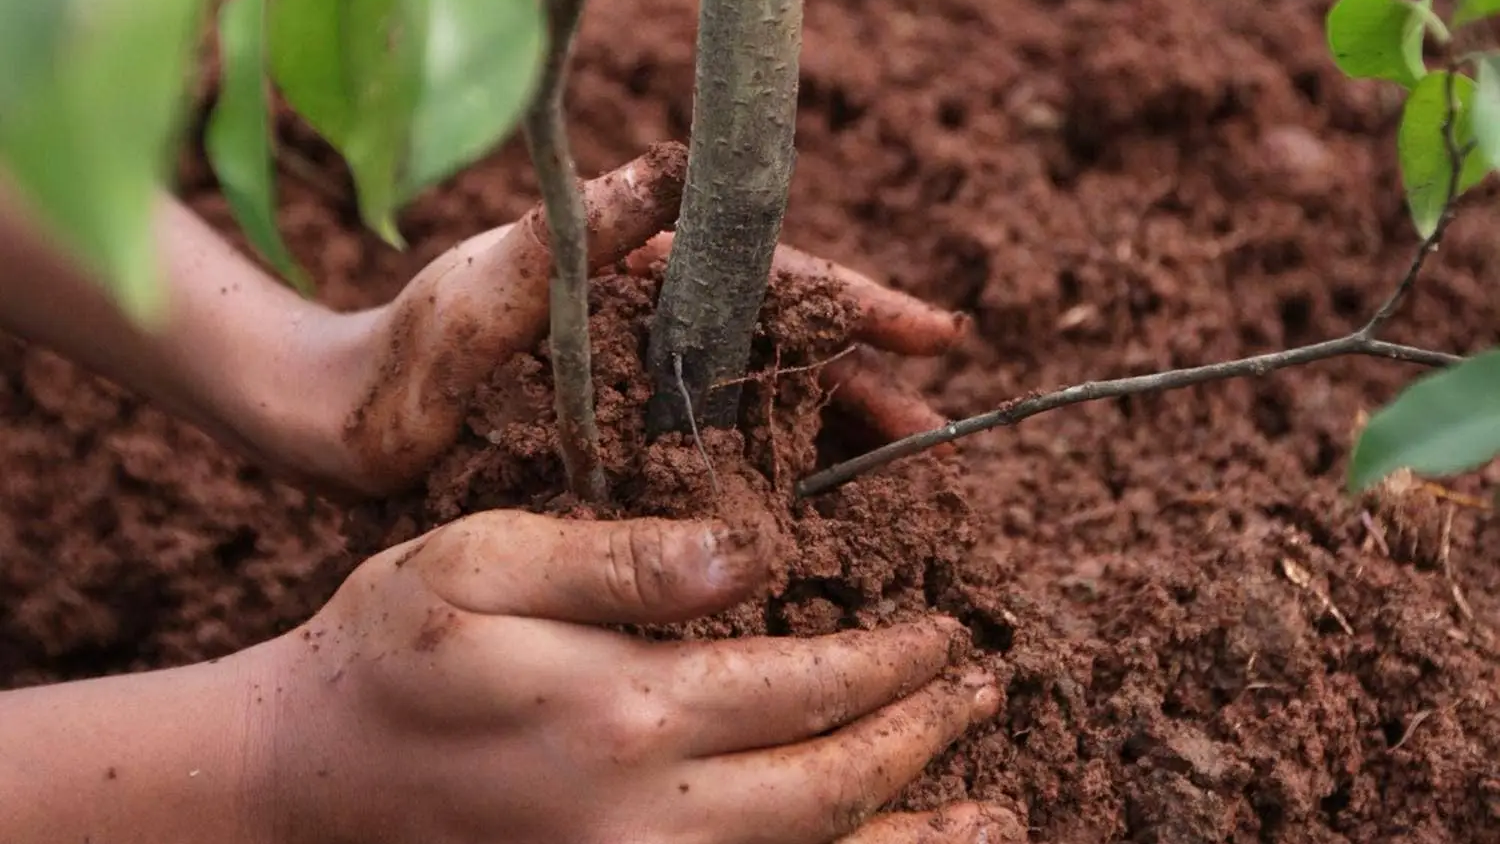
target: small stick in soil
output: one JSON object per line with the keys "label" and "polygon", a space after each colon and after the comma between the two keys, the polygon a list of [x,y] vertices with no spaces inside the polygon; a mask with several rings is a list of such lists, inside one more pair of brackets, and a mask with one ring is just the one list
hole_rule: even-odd
{"label": "small stick in soil", "polygon": [[683,377],[682,360],[681,355],[673,355],[673,365],[680,395],[685,407],[685,412],[689,423],[692,438],[709,474],[712,487],[716,496],[721,495],[721,490],[715,469],[700,436],[689,392]]}
{"label": "small stick in soil", "polygon": [[766,292],[784,216],[793,164],[803,0],[700,0],[694,97],[687,184],[648,345],[647,366],[655,386],[646,412],[650,436],[688,429],[674,385],[674,356],[682,357],[686,389],[702,426],[728,428],[736,422],[741,391],[738,383],[715,390],[714,384],[745,374],[755,325]]}
{"label": "small stick in soil", "polygon": [[1463,618],[1471,624],[1476,624],[1476,619],[1472,609],[1461,589],[1455,576],[1451,561],[1451,539],[1455,508],[1451,503],[1446,505],[1439,547],[1439,556],[1445,577],[1456,606]]}
{"label": "small stick in soil", "polygon": [[1451,67],[1447,82],[1449,105],[1442,126],[1451,172],[1443,210],[1432,233],[1425,237],[1396,288],[1363,326],[1348,335],[1279,352],[1256,355],[1236,360],[1119,379],[1086,382],[1048,393],[1013,400],[996,409],[886,444],[878,449],[813,474],[796,485],[796,496],[809,497],[836,487],[864,473],[898,460],[979,432],[1014,424],[1037,414],[1083,402],[1170,390],[1236,377],[1263,376],[1280,369],[1348,355],[1363,355],[1441,367],[1462,361],[1460,356],[1378,340],[1377,332],[1393,313],[1418,278],[1428,257],[1437,248],[1451,218],[1459,190],[1463,160],[1470,149],[1458,147],[1454,139],[1453,75]]}
{"label": "small stick in soil", "polygon": [[538,92],[525,117],[524,133],[543,196],[553,264],[550,292],[550,340],[559,443],[571,490],[581,499],[592,504],[604,501],[607,491],[599,451],[599,435],[594,411],[589,330],[587,220],[564,124],[562,103],[569,57],[583,7],[583,0],[551,0],[547,3],[550,46]]}
{"label": "small stick in soil", "polygon": [[[769,380],[774,384],[775,380],[783,375],[794,374],[818,370],[854,352],[856,347],[851,345],[823,360],[809,364],[783,369],[777,363],[770,369],[754,373],[738,378],[719,382],[713,385],[714,389],[737,384],[742,384],[754,381],[758,383]],[[779,362],[780,353],[778,348],[775,354]]]}

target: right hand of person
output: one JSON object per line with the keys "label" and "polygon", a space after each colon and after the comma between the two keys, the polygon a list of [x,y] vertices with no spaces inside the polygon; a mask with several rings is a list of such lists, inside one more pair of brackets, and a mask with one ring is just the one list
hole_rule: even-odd
{"label": "right hand of person", "polygon": [[277,706],[265,709],[262,802],[273,840],[293,844],[335,841],[466,844],[505,842],[691,842],[783,844],[1022,841],[1026,834],[1010,812],[982,804],[957,804],[934,813],[877,813],[967,727],[995,716],[1001,696],[987,672],[949,670],[964,628],[946,617],[809,639],[653,640],[608,627],[681,622],[725,610],[758,594],[767,574],[766,551],[754,535],[712,522],[655,520],[572,521],[498,510],[466,517],[366,560],[307,624],[273,641]]}

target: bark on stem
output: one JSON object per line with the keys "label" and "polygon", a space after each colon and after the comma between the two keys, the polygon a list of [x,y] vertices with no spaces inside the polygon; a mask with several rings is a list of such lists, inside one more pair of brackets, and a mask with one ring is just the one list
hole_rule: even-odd
{"label": "bark on stem", "polygon": [[571,490],[582,500],[595,503],[604,501],[607,491],[599,454],[599,435],[594,411],[589,327],[587,219],[568,142],[562,104],[569,58],[584,3],[580,0],[549,0],[547,7],[550,46],[539,90],[524,119],[524,133],[543,196],[553,268],[549,294],[550,340],[559,444]]}
{"label": "bark on stem", "polygon": [[1091,381],[1048,393],[1010,402],[994,410],[900,440],[807,477],[796,485],[797,496],[807,497],[829,490],[880,466],[942,444],[997,427],[1013,425],[1029,417],[1058,408],[1090,401],[1176,389],[1234,377],[1263,376],[1279,369],[1347,355],[1365,355],[1440,367],[1461,361],[1459,356],[1376,340],[1359,331],[1337,339],[1231,361],[1105,381]]}
{"label": "bark on stem", "polygon": [[[647,410],[650,433],[690,430],[689,402],[703,427],[731,427],[736,422],[740,384],[747,365],[754,327],[766,291],[775,247],[779,239],[794,158],[794,137],[803,0],[701,0],[697,47],[696,86],[687,182],[679,220],[648,348],[648,367],[653,377],[654,394]],[[673,366],[679,354],[689,401],[684,402]]]}

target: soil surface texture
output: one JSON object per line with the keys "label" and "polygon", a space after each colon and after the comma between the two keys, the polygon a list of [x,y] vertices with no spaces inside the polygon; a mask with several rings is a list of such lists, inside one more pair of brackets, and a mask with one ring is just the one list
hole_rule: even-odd
{"label": "soil surface texture", "polygon": [[[898,802],[919,809],[970,796],[1012,807],[1038,842],[1479,842],[1500,840],[1500,528],[1489,513],[1411,483],[1356,501],[1341,486],[1357,422],[1422,370],[1375,359],[1334,360],[1257,379],[1066,408],[963,441],[952,458],[916,457],[811,501],[789,503],[791,482],[859,445],[808,371],[748,383],[741,431],[704,436],[713,476],[690,440],[645,441],[640,421],[648,387],[640,362],[657,279],[607,274],[594,282],[595,375],[610,479],[625,514],[731,515],[771,526],[782,551],[770,600],[658,635],[818,634],[941,609],[963,620],[1006,691],[1000,716],[951,747]],[[1033,390],[1225,359],[1336,336],[1359,326],[1392,290],[1416,248],[1394,158],[1399,99],[1389,86],[1346,82],[1331,65],[1321,28],[1327,1],[828,0],[807,5],[794,186],[782,240],[974,317],[974,336],[941,360],[899,362],[899,373],[949,416],[971,415]],[[364,553],[476,509],[508,506],[587,517],[565,497],[550,427],[550,369],[543,348],[502,365],[479,393],[461,441],[414,494],[346,510],[288,488],[153,406],[33,347],[0,341],[0,688],[175,665],[222,655],[291,628],[316,610]],[[461,239],[520,216],[539,196],[519,140],[419,200],[401,219],[411,250],[398,254],[361,229],[345,171],[305,128],[283,119],[282,223],[329,305],[345,310],[388,301],[419,268]],[[599,174],[689,130],[696,4],[685,0],[616,0],[587,10],[568,102],[580,172]],[[1499,342],[1500,205],[1489,186],[1465,203],[1387,338],[1462,353]],[[842,348],[851,314],[816,280],[776,284],[757,339],[756,371],[816,363]],[[180,183],[196,209],[242,244],[200,151],[184,156]],[[1500,475],[1491,468],[1452,486],[1482,499]]]}

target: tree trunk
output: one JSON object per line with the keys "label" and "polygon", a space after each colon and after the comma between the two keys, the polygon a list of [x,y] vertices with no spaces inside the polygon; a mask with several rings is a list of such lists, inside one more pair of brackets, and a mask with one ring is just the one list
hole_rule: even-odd
{"label": "tree trunk", "polygon": [[690,430],[688,405],[678,384],[676,362],[679,358],[687,396],[700,427],[731,427],[736,423],[740,385],[713,386],[744,376],[754,328],[765,295],[775,246],[779,240],[794,158],[794,137],[802,21],[802,0],[701,0],[697,46],[696,85],[687,184],[648,351],[648,365],[654,380],[654,394],[648,408],[648,428],[652,434]]}

